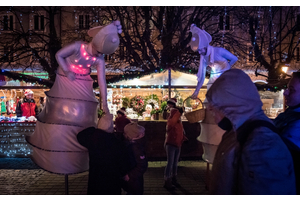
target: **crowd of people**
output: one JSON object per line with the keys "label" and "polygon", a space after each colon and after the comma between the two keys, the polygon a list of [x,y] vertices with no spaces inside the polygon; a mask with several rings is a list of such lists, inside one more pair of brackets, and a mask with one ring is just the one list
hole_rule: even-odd
{"label": "crowd of people", "polygon": [[[292,195],[299,194],[299,176],[300,144],[299,139],[300,119],[299,115],[300,101],[300,72],[295,72],[292,77],[284,94],[288,108],[273,121],[266,116],[262,109],[262,103],[256,88],[249,77],[242,70],[230,69],[222,74],[211,87],[206,95],[208,102],[208,109],[213,112],[215,120],[219,127],[226,131],[216,153],[211,174],[211,183],[209,187],[210,194],[223,194],[276,195]],[[80,132],[77,137],[79,142],[89,150],[90,162],[88,194],[121,194],[121,188],[129,194],[143,195],[144,182],[143,175],[148,167],[145,149],[145,128],[127,118],[125,112],[121,109],[114,125],[112,114],[106,115],[99,120],[98,128],[90,127]],[[185,139],[181,118],[183,112],[182,108],[176,106],[176,99],[172,98],[167,101],[170,115],[167,121],[166,134],[164,145],[167,157],[167,163],[164,174],[165,181],[163,186],[168,190],[173,190],[181,185],[177,182],[177,165],[180,155],[181,146]],[[122,138],[115,135],[122,133]]]}

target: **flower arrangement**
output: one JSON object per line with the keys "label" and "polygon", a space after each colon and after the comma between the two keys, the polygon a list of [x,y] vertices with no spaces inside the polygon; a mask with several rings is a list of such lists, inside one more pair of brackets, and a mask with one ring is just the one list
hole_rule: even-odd
{"label": "flower arrangement", "polygon": [[153,109],[152,110],[150,113],[151,115],[156,114],[158,114],[162,112],[162,110],[158,107],[156,107]]}
{"label": "flower arrangement", "polygon": [[162,97],[162,101],[167,101],[169,99],[168,96],[169,95],[166,95]]}
{"label": "flower arrangement", "polygon": [[130,106],[134,109],[132,110],[136,111],[140,117],[145,110],[144,109],[144,100],[142,96],[138,95],[137,95],[130,100]]}
{"label": "flower arrangement", "polygon": [[122,95],[118,94],[116,94],[113,98],[113,104],[117,104],[117,105],[121,103],[122,103]]}

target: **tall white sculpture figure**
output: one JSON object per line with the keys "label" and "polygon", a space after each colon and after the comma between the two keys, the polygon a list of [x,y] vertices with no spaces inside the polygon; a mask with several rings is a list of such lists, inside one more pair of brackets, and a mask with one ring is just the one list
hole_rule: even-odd
{"label": "tall white sculpture figure", "polygon": [[93,90],[93,80],[90,76],[92,66],[95,66],[97,70],[99,88],[104,112],[109,113],[107,102],[107,90],[105,72],[105,63],[103,54],[111,54],[119,47],[119,40],[118,33],[122,32],[119,20],[103,27],[99,26],[89,30],[88,35],[93,38],[89,44],[81,41],[77,41],[63,48],[57,52],[56,58],[59,65],[55,82],[50,91],[46,92],[47,100],[44,108],[37,118],[38,119],[34,133],[26,138],[27,142],[33,146],[33,151],[32,160],[42,168],[52,173],[67,174],[79,173],[88,170],[89,166],[89,158],[87,149],[79,144],[76,137],[77,133],[84,129],[92,126],[97,128],[97,108],[99,103],[95,97]]}
{"label": "tall white sculpture figure", "polygon": [[[198,69],[197,78],[198,82],[195,90],[193,94],[192,93],[192,98],[197,98],[199,92],[204,82],[206,71],[206,67],[209,66],[211,67],[211,72],[209,80],[207,84],[207,91],[216,79],[225,71],[231,68],[232,65],[239,59],[235,56],[225,49],[220,47],[215,47],[208,45],[212,40],[211,35],[204,30],[200,29],[193,24],[192,23],[190,31],[192,32],[192,37],[190,43],[191,49],[194,51],[198,51],[200,55],[200,64]],[[205,118],[201,123],[201,133],[197,139],[202,143],[204,152],[203,156],[202,156],[205,161],[212,163],[214,158],[215,152],[218,146],[225,131],[219,128],[217,124],[216,125],[210,111],[206,110],[206,114]],[[205,98],[204,105],[207,105],[207,100]]]}

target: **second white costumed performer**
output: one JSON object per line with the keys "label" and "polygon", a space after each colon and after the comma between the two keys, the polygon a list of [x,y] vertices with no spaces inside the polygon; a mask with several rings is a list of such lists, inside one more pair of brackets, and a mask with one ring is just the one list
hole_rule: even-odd
{"label": "second white costumed performer", "polygon": [[[220,47],[215,47],[208,45],[212,40],[211,35],[204,30],[201,29],[192,23],[190,31],[192,32],[192,37],[190,43],[191,49],[194,51],[198,51],[200,55],[200,64],[198,69],[197,78],[198,83],[194,92],[190,98],[196,99],[205,79],[206,69],[207,65],[211,67],[211,72],[209,80],[207,84],[207,91],[214,82],[224,71],[229,70],[234,63],[238,60],[238,58],[225,49]],[[203,156],[202,156],[205,161],[209,163],[213,163],[214,156],[217,148],[220,142],[225,131],[220,128],[215,124],[214,119],[210,111],[206,109],[206,114],[205,118],[201,123],[201,132],[199,137],[197,138],[202,144],[204,152]],[[207,101],[205,98],[204,105],[206,105]]]}
{"label": "second white costumed performer", "polygon": [[110,54],[115,52],[119,45],[119,38],[118,34],[122,32],[119,20],[105,26],[100,26],[92,28],[88,31],[88,35],[93,38],[89,44],[82,41],[77,41],[63,48],[57,52],[56,58],[59,65],[55,82],[50,91],[46,92],[47,100],[44,109],[37,117],[36,127],[34,133],[30,136],[26,137],[27,142],[33,147],[33,151],[32,160],[43,169],[53,173],[62,174],[71,174],[83,172],[89,170],[89,159],[88,150],[79,144],[76,137],[79,132],[88,127],[97,127],[97,109],[99,104],[93,92],[93,80],[90,76],[92,66],[95,66],[97,70],[97,76],[102,102],[104,112],[107,114],[108,118],[112,118],[107,105],[107,88],[106,83],[104,54]]}

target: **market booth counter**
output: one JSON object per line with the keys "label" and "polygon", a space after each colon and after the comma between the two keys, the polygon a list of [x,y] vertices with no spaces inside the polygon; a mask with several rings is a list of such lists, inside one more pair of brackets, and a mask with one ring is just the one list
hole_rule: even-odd
{"label": "market booth counter", "polygon": [[[0,158],[11,158],[15,157],[24,158],[28,157],[32,154],[32,150],[30,145],[26,142],[25,137],[33,133],[35,128],[36,122],[5,122],[1,121],[0,124]],[[145,127],[146,147],[146,154],[149,160],[166,160],[166,155],[164,147],[164,142],[166,131],[166,120],[150,120],[148,121],[138,121],[138,124]],[[189,140],[183,144],[181,154],[181,159],[187,160],[196,159],[200,159],[203,152],[201,144],[196,138],[199,136],[200,130],[200,123],[195,123],[191,124],[187,121],[183,121],[183,124],[186,135]]]}
{"label": "market booth counter", "polygon": [[[145,127],[146,147],[146,154],[149,160],[166,160],[166,153],[164,148],[164,144],[166,131],[166,126],[167,120],[152,120],[150,121],[138,121],[138,124]],[[196,139],[200,133],[200,123],[192,123],[192,124],[187,121],[183,120],[182,122],[188,141],[184,142],[181,149],[181,154],[180,159],[185,160],[200,160],[203,153],[203,149],[201,143]]]}

